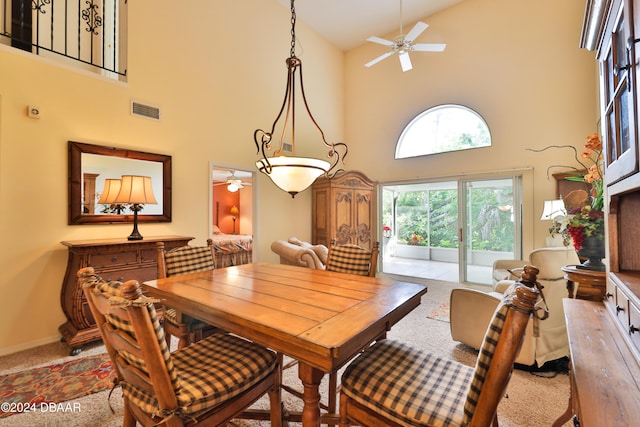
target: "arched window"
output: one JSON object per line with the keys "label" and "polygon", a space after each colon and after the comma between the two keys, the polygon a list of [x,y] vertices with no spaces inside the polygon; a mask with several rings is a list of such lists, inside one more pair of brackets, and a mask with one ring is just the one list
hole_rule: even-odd
{"label": "arched window", "polygon": [[485,121],[478,113],[464,106],[448,104],[434,107],[419,114],[405,127],[397,143],[395,158],[400,159],[452,151],[456,151],[489,146],[491,145],[491,138],[489,129]]}

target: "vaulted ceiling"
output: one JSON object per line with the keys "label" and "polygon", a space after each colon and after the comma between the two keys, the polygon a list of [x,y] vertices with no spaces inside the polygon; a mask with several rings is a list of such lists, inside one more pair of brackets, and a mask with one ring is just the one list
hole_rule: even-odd
{"label": "vaulted ceiling", "polygon": [[[335,45],[345,51],[352,49],[365,43],[369,36],[383,36],[390,33],[399,33],[401,20],[400,13],[401,0],[297,0],[295,4],[297,18],[303,21]],[[412,28],[408,25],[420,20],[426,20],[428,16],[464,0],[402,0],[402,20],[405,34]],[[277,0],[283,5],[290,9],[290,0]]]}

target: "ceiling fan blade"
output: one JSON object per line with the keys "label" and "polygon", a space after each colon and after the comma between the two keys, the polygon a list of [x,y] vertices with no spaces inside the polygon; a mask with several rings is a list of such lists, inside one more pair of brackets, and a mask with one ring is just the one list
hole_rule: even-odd
{"label": "ceiling fan blade", "polygon": [[365,64],[365,67],[370,67],[381,61],[394,54],[394,51],[390,51],[380,56]]}
{"label": "ceiling fan blade", "polygon": [[428,24],[418,21],[405,37],[405,41],[411,42],[415,40],[422,32],[428,28]]}
{"label": "ceiling fan blade", "polygon": [[394,46],[394,43],[391,41],[374,36],[372,36],[367,39],[367,41],[368,41],[384,45],[390,47]]}
{"label": "ceiling fan blade", "polygon": [[404,51],[399,53],[399,57],[403,72],[404,72],[408,71],[412,69],[412,65],[408,52]]}
{"label": "ceiling fan blade", "polygon": [[415,44],[410,47],[410,49],[414,51],[433,52],[441,52],[445,50],[446,44],[432,44],[418,43],[420,44]]}

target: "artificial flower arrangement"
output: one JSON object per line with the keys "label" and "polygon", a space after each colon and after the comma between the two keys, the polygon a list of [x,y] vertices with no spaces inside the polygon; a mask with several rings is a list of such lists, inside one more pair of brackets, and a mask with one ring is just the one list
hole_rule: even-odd
{"label": "artificial flower arrangement", "polygon": [[383,228],[383,236],[386,237],[391,237],[391,227],[387,225],[384,225]]}
{"label": "artificial flower arrangement", "polygon": [[556,216],[549,230],[552,237],[559,233],[562,237],[566,247],[573,241],[573,245],[576,250],[581,250],[585,237],[595,237],[604,240],[604,212],[602,154],[602,143],[597,133],[587,137],[584,151],[579,154],[576,148],[570,145],[552,145],[540,150],[530,150],[534,151],[544,151],[550,148],[568,148],[573,150],[575,160],[581,165],[581,169],[572,167],[573,171],[566,179],[572,181],[582,182],[586,184],[585,190],[574,190],[564,197],[566,215]]}

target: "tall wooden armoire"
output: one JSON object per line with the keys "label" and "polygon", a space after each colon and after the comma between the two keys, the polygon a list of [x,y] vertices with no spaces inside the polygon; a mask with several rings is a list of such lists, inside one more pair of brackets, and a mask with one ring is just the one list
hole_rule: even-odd
{"label": "tall wooden armoire", "polygon": [[332,179],[322,177],[317,179],[312,187],[312,243],[328,246],[333,238],[336,238],[337,244],[355,244],[370,249],[376,236],[371,227],[375,227],[376,203],[376,182],[370,179],[362,173],[357,171],[341,172]]}

